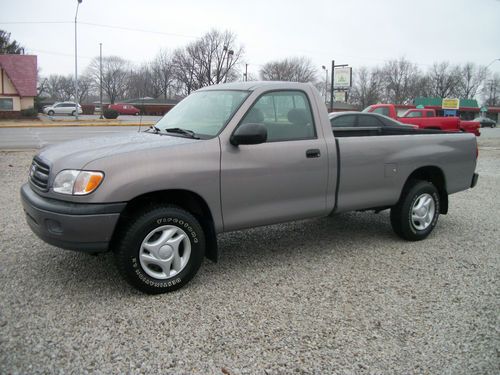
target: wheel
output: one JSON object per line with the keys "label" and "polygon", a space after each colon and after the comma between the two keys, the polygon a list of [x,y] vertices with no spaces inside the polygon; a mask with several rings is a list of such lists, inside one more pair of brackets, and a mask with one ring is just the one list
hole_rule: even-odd
{"label": "wheel", "polygon": [[180,288],[193,278],[197,272],[204,258],[205,246],[204,233],[201,226],[195,217],[183,209],[173,206],[159,206],[140,213],[125,225],[115,248],[115,258],[119,271],[129,283],[140,291],[150,294],[170,292]]}
{"label": "wheel", "polygon": [[49,116],[53,116],[54,115],[54,111],[53,110],[49,110],[48,113]]}
{"label": "wheel", "polygon": [[431,182],[417,180],[412,183],[404,190],[399,202],[391,208],[390,216],[392,228],[397,235],[404,239],[412,241],[424,240],[433,230],[437,222],[440,211],[440,199],[439,194],[435,186]]}
{"label": "wheel", "polygon": [[71,113],[71,116],[75,116],[76,115],[76,111],[74,109]]}
{"label": "wheel", "polygon": [[495,128],[496,126],[496,124],[492,124],[491,127],[491,128]]}

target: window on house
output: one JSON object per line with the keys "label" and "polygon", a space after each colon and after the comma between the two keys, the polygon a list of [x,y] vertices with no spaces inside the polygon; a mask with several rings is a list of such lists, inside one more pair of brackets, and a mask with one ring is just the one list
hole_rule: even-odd
{"label": "window on house", "polygon": [[13,99],[11,98],[0,98],[0,111],[12,111],[13,109]]}

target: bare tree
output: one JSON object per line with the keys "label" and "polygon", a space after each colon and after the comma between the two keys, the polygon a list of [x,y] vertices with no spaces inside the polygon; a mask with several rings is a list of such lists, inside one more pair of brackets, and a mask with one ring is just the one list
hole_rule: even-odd
{"label": "bare tree", "polygon": [[380,71],[376,68],[370,70],[366,67],[362,67],[354,72],[353,82],[353,86],[350,93],[350,97],[349,101],[352,103],[359,104],[362,109],[372,104],[378,103],[381,99],[383,94],[382,75]]}
{"label": "bare tree", "polygon": [[175,77],[175,66],[173,60],[173,56],[169,52],[165,50],[161,50],[156,56],[154,60],[152,61],[150,66],[151,72],[151,83],[155,90],[155,91],[159,93],[156,97],[162,95],[166,99],[170,97],[172,93],[174,85]]}
{"label": "bare tree", "polygon": [[[128,88],[128,79],[130,72],[130,63],[126,60],[118,56],[110,56],[108,57],[103,57],[102,62],[102,78],[103,90],[113,105],[118,98],[123,98],[127,92]],[[92,60],[89,66],[86,73],[91,79],[94,86],[98,88],[100,83],[100,79],[99,58],[97,57]]]}
{"label": "bare tree", "polygon": [[262,80],[286,81],[303,82],[316,82],[317,78],[317,71],[311,61],[311,60],[305,57],[294,57],[292,58],[287,58],[283,60],[268,62],[260,69],[260,75]]}
{"label": "bare tree", "polygon": [[471,99],[475,97],[479,91],[480,88],[483,84],[487,76],[487,68],[484,66],[477,66],[473,63],[468,62],[460,69],[460,73],[458,77],[458,84],[457,93],[460,98]]}
{"label": "bare tree", "polygon": [[484,99],[484,104],[488,106],[500,106],[500,74],[496,73],[485,83],[483,87],[482,92]]}
{"label": "bare tree", "polygon": [[403,104],[410,103],[416,97],[417,93],[418,83],[421,76],[420,71],[416,65],[407,60],[402,56],[400,59],[389,61],[384,65],[380,72],[384,87],[385,93],[383,99],[388,102],[399,104]]}
{"label": "bare tree", "polygon": [[444,98],[448,97],[459,96],[460,70],[459,66],[452,66],[447,62],[442,62],[440,63],[434,63],[427,74],[429,81],[430,92],[431,96]]}
{"label": "bare tree", "polygon": [[236,80],[239,76],[236,67],[243,54],[243,48],[236,43],[236,35],[228,31],[221,32],[216,30],[212,30],[196,41],[181,49],[175,51],[172,60],[175,70],[175,76],[181,85],[184,93],[188,94],[193,90],[206,86]]}

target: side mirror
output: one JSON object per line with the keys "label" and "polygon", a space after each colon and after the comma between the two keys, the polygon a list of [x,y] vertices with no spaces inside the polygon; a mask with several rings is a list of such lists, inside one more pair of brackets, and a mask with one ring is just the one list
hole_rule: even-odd
{"label": "side mirror", "polygon": [[247,123],[241,125],[235,130],[230,139],[230,143],[235,146],[242,145],[260,144],[267,141],[267,131],[266,127],[262,124],[258,123]]}

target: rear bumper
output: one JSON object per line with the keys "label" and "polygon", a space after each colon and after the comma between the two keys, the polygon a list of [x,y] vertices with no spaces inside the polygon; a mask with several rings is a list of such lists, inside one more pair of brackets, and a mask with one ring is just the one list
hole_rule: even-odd
{"label": "rear bumper", "polygon": [[125,209],[126,203],[97,204],[81,204],[45,198],[34,192],[29,185],[25,184],[21,189],[21,199],[27,222],[33,232],[42,240],[52,245],[66,249],[87,252],[100,252],[108,250],[110,241],[121,212]]}
{"label": "rear bumper", "polygon": [[472,178],[471,185],[470,187],[473,188],[477,185],[477,180],[478,182],[479,175],[478,173],[474,173]]}

